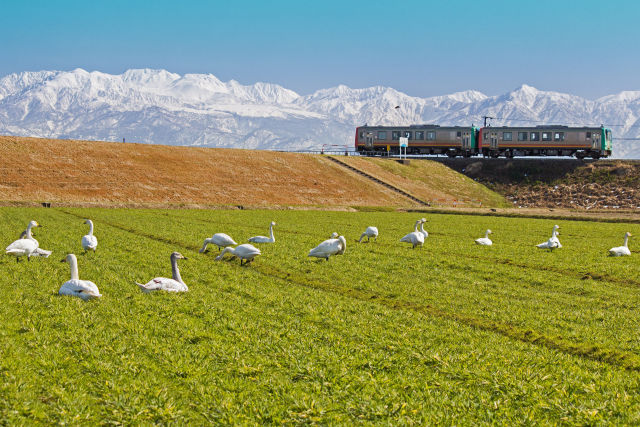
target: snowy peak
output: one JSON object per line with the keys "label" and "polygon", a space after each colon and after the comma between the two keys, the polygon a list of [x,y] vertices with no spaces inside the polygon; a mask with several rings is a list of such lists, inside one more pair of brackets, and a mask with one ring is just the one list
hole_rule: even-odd
{"label": "snowy peak", "polygon": [[[45,71],[17,73],[0,78],[0,134],[103,140],[120,140],[177,145],[193,145],[266,149],[317,149],[324,144],[352,146],[354,127],[364,124],[399,125],[429,123],[448,125],[479,124],[483,115],[495,116],[492,125],[510,125],[535,122],[594,125],[615,124],[614,137],[640,137],[640,91],[626,91],[593,101],[569,94],[540,90],[525,84],[505,94],[492,97],[473,90],[426,98],[414,97],[389,87],[350,88],[344,85],[319,90],[304,96],[279,85],[261,82],[246,86],[234,80],[225,82],[210,74],[178,74],[156,69],[133,69],[118,75],[77,69],[72,71]],[[614,142],[614,156],[640,157],[640,150],[631,142]]]}

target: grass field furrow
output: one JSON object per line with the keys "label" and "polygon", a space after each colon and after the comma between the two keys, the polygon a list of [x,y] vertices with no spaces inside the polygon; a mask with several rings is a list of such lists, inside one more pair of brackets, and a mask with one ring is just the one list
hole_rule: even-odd
{"label": "grass field furrow", "polygon": [[[9,242],[34,218],[46,226],[36,230],[41,246],[55,251],[50,258],[18,263],[6,256],[0,259],[3,328],[0,332],[0,417],[6,424],[47,423],[118,424],[253,424],[257,423],[388,424],[532,424],[635,424],[640,422],[640,401],[634,397],[640,385],[636,315],[640,299],[639,289],[613,281],[583,280],[562,272],[563,264],[570,270],[577,259],[584,259],[593,273],[639,278],[635,252],[629,259],[609,260],[591,251],[611,244],[628,225],[602,224],[566,222],[560,225],[568,230],[563,250],[549,254],[526,250],[554,222],[437,215],[429,217],[430,236],[424,248],[412,251],[396,241],[411,228],[415,214],[275,211],[184,211],[162,211],[0,208],[0,232]],[[269,220],[278,221],[275,245],[260,245],[264,254],[248,267],[240,268],[238,260],[213,261],[214,254],[197,254],[203,238],[218,230],[232,235],[240,243],[252,234],[265,234]],[[133,282],[171,274],[167,256],[176,249],[190,258],[180,263],[182,275],[191,290],[184,295],[142,294]],[[55,295],[61,283],[69,277],[68,265],[58,261],[68,252],[77,252],[81,278],[96,281],[104,298],[88,303]],[[307,259],[306,252],[335,230],[345,234],[349,241],[346,253],[327,262]],[[93,218],[100,246],[95,254],[80,255],[80,237],[87,232],[84,217]],[[378,225],[381,231],[379,243],[357,245],[351,241],[368,225]],[[496,229],[495,246],[481,249],[472,244],[484,228]],[[560,271],[546,272],[494,262],[518,255],[517,263],[530,267],[547,263]],[[597,237],[585,242],[579,236],[591,233]]]}

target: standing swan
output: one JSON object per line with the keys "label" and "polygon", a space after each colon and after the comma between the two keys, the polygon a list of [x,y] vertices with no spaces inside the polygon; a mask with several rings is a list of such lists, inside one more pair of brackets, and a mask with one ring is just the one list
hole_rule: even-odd
{"label": "standing swan", "polygon": [[31,256],[35,256],[47,258],[52,254],[52,251],[46,250],[43,249],[39,247],[39,243],[31,234],[31,237],[27,237],[28,235],[28,229],[24,231],[20,234],[20,239],[29,239],[34,241],[38,247],[36,249],[31,255]]}
{"label": "standing swan", "polygon": [[420,231],[423,235],[425,239],[428,238],[428,232],[424,230],[423,225],[425,222],[426,224],[426,219],[424,218],[421,219],[420,227]]}
{"label": "standing swan", "polygon": [[422,220],[417,220],[414,229],[414,231],[406,235],[400,239],[401,242],[410,243],[412,244],[412,248],[414,248],[418,245],[423,246],[424,242],[424,234],[420,231],[418,231],[418,227],[422,222]]}
{"label": "standing swan", "polygon": [[173,252],[170,257],[170,260],[172,268],[172,279],[162,277],[158,277],[151,280],[147,284],[136,283],[144,293],[159,290],[163,290],[169,292],[184,292],[188,291],[188,288],[182,279],[178,268],[177,261],[179,259],[188,259],[178,252]]}
{"label": "standing swan", "polygon": [[261,255],[261,251],[257,248],[250,244],[242,244],[234,248],[230,247],[225,247],[224,250],[214,259],[217,261],[221,260],[226,253],[230,253],[235,256],[240,258],[241,263],[239,264],[243,265],[243,260],[246,260],[245,265],[252,261],[256,256]]}
{"label": "standing swan", "polygon": [[487,229],[484,238],[479,238],[475,240],[475,243],[479,245],[485,245],[489,246],[492,245],[492,241],[488,238],[489,234],[492,234],[492,231],[489,229]]}
{"label": "standing swan", "polygon": [[61,260],[61,262],[68,262],[70,265],[71,275],[71,279],[64,283],[62,285],[59,291],[59,295],[65,295],[78,297],[86,301],[93,298],[97,298],[102,296],[97,287],[93,282],[79,279],[77,261],[75,254],[68,254],[66,258]]}
{"label": "standing swan", "polygon": [[367,242],[369,242],[372,236],[377,243],[378,231],[377,227],[371,226],[369,226],[362,234],[357,242],[360,243],[364,237],[367,237]]}
{"label": "standing swan", "polygon": [[554,225],[552,233],[552,236],[550,240],[552,240],[557,244],[557,248],[562,248],[562,246],[557,236],[560,233],[556,230],[560,229],[558,225]]}
{"label": "standing swan", "polygon": [[624,244],[623,246],[611,248],[609,251],[610,256],[629,256],[631,255],[630,251],[628,247],[628,238],[632,236],[630,232],[626,232],[624,236]]}
{"label": "standing swan", "polygon": [[269,229],[270,237],[262,236],[256,236],[249,238],[248,242],[257,243],[275,243],[275,240],[273,232],[273,228],[276,224],[276,222],[271,221]]}
{"label": "standing swan", "polygon": [[342,236],[332,237],[338,233],[333,233],[331,238],[322,242],[316,247],[310,250],[308,257],[325,258],[327,262],[330,256],[335,255],[341,255],[345,253],[346,247],[346,239]]}
{"label": "standing swan", "polygon": [[210,238],[205,239],[203,247],[200,249],[199,253],[206,253],[208,244],[213,244],[217,246],[219,250],[224,247],[235,245],[237,244],[230,236],[224,233],[216,233]]}
{"label": "standing swan", "polygon": [[89,250],[93,250],[95,253],[98,243],[97,238],[93,235],[94,227],[93,222],[89,219],[85,219],[84,223],[89,225],[89,233],[83,236],[81,242],[83,248],[86,253]]}
{"label": "standing swan", "polygon": [[22,238],[15,241],[9,245],[6,249],[6,254],[11,255],[16,257],[17,262],[19,262],[19,258],[26,255],[29,262],[30,258],[36,251],[39,245],[37,241],[32,237],[31,230],[32,228],[41,226],[37,222],[33,220],[29,222],[26,232],[26,238]]}

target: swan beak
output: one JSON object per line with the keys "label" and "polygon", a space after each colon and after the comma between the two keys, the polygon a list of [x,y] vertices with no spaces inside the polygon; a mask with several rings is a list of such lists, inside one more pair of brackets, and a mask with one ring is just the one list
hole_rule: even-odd
{"label": "swan beak", "polygon": [[59,261],[61,262],[66,262],[66,258],[61,260]]}
{"label": "swan beak", "polygon": [[182,259],[187,260],[188,260],[188,258],[183,256]]}

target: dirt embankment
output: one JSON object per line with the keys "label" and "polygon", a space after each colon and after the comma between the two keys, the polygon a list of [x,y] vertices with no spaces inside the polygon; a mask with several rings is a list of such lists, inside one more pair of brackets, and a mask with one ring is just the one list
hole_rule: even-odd
{"label": "dirt embankment", "polygon": [[441,161],[450,167],[502,194],[516,206],[521,207],[544,208],[609,209],[622,209],[635,210],[640,209],[640,161],[610,160],[591,161],[548,159],[513,159],[509,160],[499,159],[454,159]]}
{"label": "dirt embankment", "polygon": [[[238,206],[249,207],[299,207],[342,208],[355,206],[413,208],[417,204],[404,196],[319,155],[232,149],[221,149],[67,140],[61,140],[0,136],[0,202],[6,204],[44,202],[93,206],[204,207]],[[383,177],[403,189],[407,185],[409,192],[451,200],[476,199],[484,206],[502,206],[505,200],[489,190],[479,192],[478,184],[438,164],[431,168],[436,175],[447,173],[447,182],[460,181],[455,187],[443,187],[439,181],[411,179],[401,176],[404,171],[386,170],[372,164]],[[415,173],[424,176],[422,169]]]}

